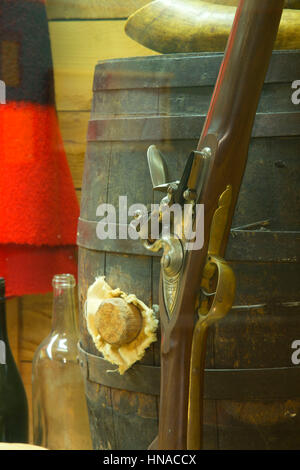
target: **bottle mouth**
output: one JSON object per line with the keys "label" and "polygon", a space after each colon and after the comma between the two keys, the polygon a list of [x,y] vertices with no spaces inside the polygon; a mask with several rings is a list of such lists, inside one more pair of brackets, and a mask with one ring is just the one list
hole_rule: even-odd
{"label": "bottle mouth", "polygon": [[70,274],[57,274],[59,275],[55,275],[52,280],[52,286],[55,288],[64,287],[66,288],[67,287],[71,288],[76,286],[76,282],[74,276]]}

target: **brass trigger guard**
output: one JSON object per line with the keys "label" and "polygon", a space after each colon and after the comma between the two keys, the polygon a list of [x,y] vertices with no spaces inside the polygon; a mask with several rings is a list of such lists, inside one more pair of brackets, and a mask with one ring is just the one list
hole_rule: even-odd
{"label": "brass trigger guard", "polygon": [[226,261],[216,256],[209,256],[203,273],[212,273],[216,266],[218,273],[218,278],[216,292],[210,309],[208,313],[200,317],[195,326],[193,336],[190,367],[190,385],[188,409],[187,442],[187,450],[198,450],[202,448],[203,434],[203,400],[206,351],[207,336],[209,327],[216,322],[226,316],[233,304],[235,293],[235,276],[231,268]]}

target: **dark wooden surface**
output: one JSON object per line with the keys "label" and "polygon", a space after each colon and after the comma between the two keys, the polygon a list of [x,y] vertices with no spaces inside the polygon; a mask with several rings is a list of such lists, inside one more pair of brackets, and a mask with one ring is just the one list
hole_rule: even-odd
{"label": "dark wooden surface", "polygon": [[[230,236],[228,255],[237,277],[237,291],[234,308],[209,336],[207,364],[208,369],[243,369],[291,367],[292,342],[300,337],[299,309],[299,223],[300,217],[299,184],[299,158],[300,138],[295,130],[285,125],[286,118],[293,122],[299,119],[299,112],[291,102],[291,84],[300,74],[300,52],[295,51],[274,53],[258,110],[262,115],[266,126],[252,137],[247,166],[233,221],[233,228],[270,218],[266,234],[272,232],[270,237],[260,237],[260,230],[247,229]],[[189,152],[196,147],[203,120],[198,114],[206,114],[221,58],[219,54],[192,54],[106,61],[97,65],[95,74],[93,110],[89,128],[81,207],[81,219],[97,222],[96,209],[100,203],[109,202],[118,206],[118,195],[128,195],[128,205],[139,202],[149,204],[159,200],[160,195],[153,196],[146,158],[146,151],[149,145],[156,144],[164,155],[168,166],[170,180],[179,179]],[[268,388],[264,400],[246,400],[244,395],[239,401],[233,389],[233,399],[220,400],[209,399],[210,393],[206,386],[205,415],[205,448],[237,449],[242,448],[300,448],[300,396],[281,399],[268,398]],[[94,446],[99,449],[135,449],[146,448],[157,433],[158,398],[153,395],[116,390],[87,380],[86,384]],[[97,276],[105,274],[107,282],[114,288],[119,287],[127,293],[133,293],[150,306],[158,301],[159,258],[132,254],[122,254],[100,251],[98,244],[93,250],[86,240],[89,250],[81,246],[79,253],[79,288],[81,319],[80,323],[82,348],[96,355],[97,351],[87,331],[83,312],[87,289]],[[147,350],[141,363],[159,366],[159,341]],[[165,119],[166,124],[153,134],[153,126],[157,119],[170,115],[177,116],[176,121]],[[298,253],[285,247],[285,231],[293,246],[298,247]],[[287,113],[280,121],[272,118],[280,113]],[[293,376],[286,388],[292,390]],[[199,122],[198,136],[196,131]]]}

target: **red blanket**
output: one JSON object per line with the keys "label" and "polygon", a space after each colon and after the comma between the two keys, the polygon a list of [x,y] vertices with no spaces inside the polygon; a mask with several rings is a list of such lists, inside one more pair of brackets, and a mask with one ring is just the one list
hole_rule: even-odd
{"label": "red blanket", "polygon": [[75,256],[76,231],[79,208],[58,125],[53,96],[53,73],[46,14],[43,2],[26,0],[0,0],[0,79],[6,84],[6,104],[0,104],[0,276],[6,278],[8,296],[35,293],[42,293],[51,290],[51,280],[54,274],[65,272],[75,274],[77,270]]}

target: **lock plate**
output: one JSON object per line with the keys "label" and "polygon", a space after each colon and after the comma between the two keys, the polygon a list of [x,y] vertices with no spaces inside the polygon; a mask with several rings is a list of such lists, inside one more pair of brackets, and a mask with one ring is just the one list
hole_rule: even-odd
{"label": "lock plate", "polygon": [[[162,223],[164,210],[171,208],[173,204],[178,204],[183,209],[186,204],[189,204],[189,216],[192,217],[191,227],[194,222],[194,207],[201,194],[211,157],[211,152],[210,148],[204,148],[201,152],[197,151],[192,152],[188,158],[182,175],[180,181],[167,182],[167,169],[162,155],[155,145],[151,145],[148,149],[147,154],[150,175],[154,191],[160,191],[168,193],[161,201],[158,211],[150,213],[147,220],[141,225],[140,234],[144,247],[153,252],[163,249],[163,254],[161,259],[163,290],[164,300],[167,313],[170,320],[173,313],[178,294],[185,249],[189,240],[185,240],[182,228],[185,224],[182,215],[178,224],[176,217],[169,218],[170,222],[168,233],[165,234]],[[145,241],[142,236],[144,232],[143,227],[149,229],[153,217],[158,217],[160,225],[160,238],[155,240],[149,239]],[[182,214],[187,212],[182,210]]]}

